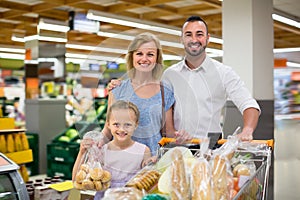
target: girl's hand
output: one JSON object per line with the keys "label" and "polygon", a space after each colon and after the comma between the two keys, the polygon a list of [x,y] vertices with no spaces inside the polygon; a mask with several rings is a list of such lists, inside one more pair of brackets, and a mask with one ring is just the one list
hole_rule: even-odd
{"label": "girl's hand", "polygon": [[86,152],[87,150],[87,149],[91,148],[94,143],[93,139],[89,138],[85,138],[81,141],[80,146],[80,153],[82,154]]}
{"label": "girl's hand", "polygon": [[153,156],[149,158],[144,161],[143,160],[142,167],[144,167],[148,165],[156,163],[158,158],[156,157],[158,156]]}

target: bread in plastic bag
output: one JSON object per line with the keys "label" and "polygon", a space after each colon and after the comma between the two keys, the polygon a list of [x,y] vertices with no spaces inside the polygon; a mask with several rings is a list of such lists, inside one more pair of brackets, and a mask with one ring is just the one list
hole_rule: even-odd
{"label": "bread in plastic bag", "polygon": [[103,200],[116,200],[120,199],[133,200],[140,200],[143,198],[144,194],[144,193],[136,188],[132,187],[122,187],[118,188],[109,188],[109,189],[105,191],[104,196],[102,199]]}
{"label": "bread in plastic bag", "polygon": [[172,200],[176,200],[189,199],[190,190],[188,177],[186,172],[184,159],[183,158],[182,152],[175,147],[175,148],[172,153],[172,157],[173,163],[172,161],[170,170],[171,178],[171,188],[170,195]]}
{"label": "bread in plastic bag", "polygon": [[92,146],[88,149],[82,159],[76,172],[75,179],[73,182],[74,188],[81,190],[88,190],[101,191],[105,190],[109,188],[111,183],[111,173],[108,171],[102,168],[103,164],[101,147],[100,149],[97,144],[101,141],[102,137],[103,137],[101,133],[96,131],[91,131],[84,134],[83,140],[91,139],[93,142]]}

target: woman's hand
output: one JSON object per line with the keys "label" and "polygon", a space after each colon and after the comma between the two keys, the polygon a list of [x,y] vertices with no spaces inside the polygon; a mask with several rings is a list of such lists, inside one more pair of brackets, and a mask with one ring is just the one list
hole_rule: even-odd
{"label": "woman's hand", "polygon": [[117,79],[113,79],[108,83],[107,88],[108,92],[109,92],[113,89],[121,84],[121,80]]}

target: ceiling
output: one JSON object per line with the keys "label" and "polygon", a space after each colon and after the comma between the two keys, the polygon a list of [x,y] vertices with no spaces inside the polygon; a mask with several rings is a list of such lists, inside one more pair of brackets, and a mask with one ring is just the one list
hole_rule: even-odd
{"label": "ceiling", "polygon": [[[87,13],[89,9],[109,13],[118,16],[122,16],[149,21],[161,24],[180,28],[187,17],[193,14],[201,15],[207,21],[211,35],[218,38],[222,38],[222,2],[218,0],[118,0],[22,0],[0,0],[0,25],[1,29],[0,36],[0,46],[14,47],[24,48],[24,43],[10,40],[13,35],[22,37],[36,34],[39,18],[48,18],[67,22],[71,11],[78,13]],[[82,32],[72,30],[67,33],[68,44],[76,44],[117,48],[126,50],[129,41],[118,38],[109,38],[92,33]],[[300,29],[274,21],[274,48],[287,48],[300,47]],[[293,18],[299,21],[300,17],[300,5],[298,0],[273,0],[274,11]],[[135,35],[144,31],[139,29],[108,23],[101,22],[100,26],[100,30],[106,32],[125,33],[131,35]],[[119,53],[99,51],[81,50],[71,48],[67,48],[67,53],[86,54],[98,54],[102,56],[123,56]],[[183,55],[183,49],[179,48],[164,46],[164,53],[172,55]],[[154,33],[162,40],[173,42],[179,42],[178,36],[160,33]],[[278,54],[277,57],[287,57],[291,61],[300,63],[299,52],[289,54]],[[211,42],[209,47],[218,49],[222,49],[221,44]]]}

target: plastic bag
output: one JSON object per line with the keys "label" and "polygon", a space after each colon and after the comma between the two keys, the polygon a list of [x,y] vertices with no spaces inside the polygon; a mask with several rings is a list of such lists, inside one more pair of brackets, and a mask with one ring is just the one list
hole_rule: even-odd
{"label": "plastic bag", "polygon": [[136,200],[140,200],[143,198],[144,194],[144,193],[136,188],[130,187],[121,187],[119,188],[111,188],[106,191],[102,200],[108,200],[125,199]]}
{"label": "plastic bag", "polygon": [[108,171],[103,169],[102,150],[97,145],[101,140],[103,136],[100,132],[94,131],[90,131],[84,135],[83,140],[92,140],[93,142],[90,148],[86,152],[81,161],[77,170],[74,182],[73,181],[74,188],[81,190],[88,190],[101,191],[105,190],[109,188],[111,183],[111,173]]}

